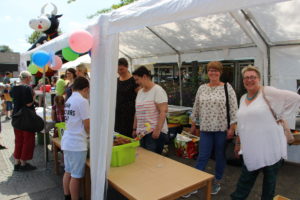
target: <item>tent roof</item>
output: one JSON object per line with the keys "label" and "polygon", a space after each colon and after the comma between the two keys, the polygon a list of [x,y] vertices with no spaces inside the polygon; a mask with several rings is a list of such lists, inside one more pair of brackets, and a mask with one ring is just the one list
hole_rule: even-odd
{"label": "tent roof", "polygon": [[[170,55],[196,53],[211,50],[255,46],[257,45],[244,30],[231,13],[227,13],[217,14],[174,22],[161,25],[153,26],[131,31],[120,33],[120,43],[119,47],[121,54],[129,58],[134,59],[165,56]],[[300,20],[297,8],[300,8],[300,0],[293,0],[295,1],[283,2],[275,4],[249,8],[244,10],[245,16],[240,10],[239,14],[243,17],[248,17],[254,25],[257,30],[269,45],[300,44]]]}
{"label": "tent roof", "polygon": [[[224,50],[232,48],[248,47],[252,47],[257,45],[232,14],[231,12],[217,14],[212,14],[207,16],[173,22],[160,25],[143,27],[139,29],[119,33],[119,46],[120,56],[124,56],[133,60],[139,60],[134,63],[142,62],[145,63],[150,62],[149,58],[155,57],[157,61],[165,61],[164,56],[169,56],[167,61],[176,61],[175,56],[179,54],[191,54],[213,50]],[[300,20],[297,8],[300,8],[300,0],[291,1],[248,8],[238,12],[243,18],[247,17],[252,22],[259,33],[269,45],[300,44]],[[64,68],[75,64],[72,62],[69,64],[65,64]],[[82,62],[81,58],[74,63]]]}
{"label": "tent roof", "polygon": [[[178,10],[178,14],[176,22],[164,23],[172,20],[168,19],[163,19],[161,23],[155,20],[155,16],[158,11],[156,8],[161,1],[146,0],[137,2],[121,8],[110,13],[108,32],[112,34],[119,31],[119,46],[120,56],[124,56],[130,59],[142,59],[156,57],[159,62],[159,57],[182,54],[197,53],[212,50],[218,50],[243,47],[252,47],[257,45],[232,14],[232,9],[236,6],[230,5],[223,0],[220,6],[220,1],[213,0],[219,7],[211,9],[205,1],[198,1],[202,7],[208,6],[205,12],[200,10],[194,14],[202,17],[192,18],[193,15],[188,15],[184,12],[184,8],[173,8]],[[245,9],[243,11],[255,26],[259,32],[270,45],[275,44],[289,44],[300,43],[300,26],[297,8],[300,8],[300,0],[296,0],[271,4],[267,4],[268,0],[265,5],[255,6],[265,1],[254,1],[250,4],[246,1],[238,1],[236,9]],[[59,37],[60,42],[50,46],[53,52],[53,46],[58,50],[68,45],[67,39],[69,34],[65,34]],[[164,6],[174,6],[171,1],[163,1]],[[87,29],[91,31],[96,26],[92,23]],[[28,61],[30,58],[30,52],[25,52]],[[219,14],[212,14],[218,12],[218,10],[226,11]],[[243,13],[239,10],[238,14],[245,18]],[[235,0],[230,2],[235,5]],[[139,6],[140,10],[134,10]],[[146,13],[144,9],[150,10]],[[170,57],[169,61],[175,58]],[[50,42],[56,42],[56,39]],[[281,0],[273,0],[275,2]],[[252,4],[249,8],[245,8]]]}

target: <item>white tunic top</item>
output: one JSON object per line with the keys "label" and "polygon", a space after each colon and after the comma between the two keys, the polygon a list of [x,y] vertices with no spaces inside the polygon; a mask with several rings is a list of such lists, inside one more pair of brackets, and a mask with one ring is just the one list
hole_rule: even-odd
{"label": "white tunic top", "polygon": [[[240,107],[237,113],[238,131],[241,142],[241,148],[245,164],[249,171],[253,171],[263,167],[273,165],[281,159],[287,157],[287,143],[282,126],[277,124],[268,106],[263,97],[260,91],[255,100],[248,105],[245,102],[245,95],[241,98]],[[273,109],[281,119],[285,119],[289,115],[293,114],[298,110],[300,103],[300,95],[286,90],[281,90],[271,87],[265,87],[265,91],[266,97],[270,102]]]}

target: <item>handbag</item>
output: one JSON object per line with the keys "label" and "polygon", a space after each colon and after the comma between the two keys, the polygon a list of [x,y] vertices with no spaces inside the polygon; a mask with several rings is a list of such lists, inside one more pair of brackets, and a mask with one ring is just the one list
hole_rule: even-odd
{"label": "handbag", "polygon": [[262,93],[263,97],[269,108],[276,122],[282,126],[284,131],[285,136],[288,144],[292,144],[295,140],[295,139],[292,133],[286,120],[280,119],[277,118],[277,116],[272,108],[271,109],[270,103],[267,99],[265,95],[264,88],[263,86],[262,91]]}
{"label": "handbag", "polygon": [[31,109],[25,106],[24,107],[20,109],[17,113],[12,116],[12,120],[11,123],[14,128],[17,129],[30,132],[39,132],[43,130],[44,128],[44,121],[41,117],[37,115],[34,109]]}

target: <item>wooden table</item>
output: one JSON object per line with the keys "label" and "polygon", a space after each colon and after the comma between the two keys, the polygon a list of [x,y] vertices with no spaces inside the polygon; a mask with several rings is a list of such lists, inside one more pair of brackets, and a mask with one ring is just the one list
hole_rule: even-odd
{"label": "wooden table", "polygon": [[[138,148],[136,161],[132,164],[121,167],[111,167],[109,172],[108,181],[111,186],[123,195],[129,199],[152,200],[162,199],[165,200],[173,200],[193,191],[197,189],[204,188],[205,192],[205,199],[210,200],[211,198],[211,186],[214,176],[168,158],[141,148]],[[87,160],[87,172],[89,167],[90,163]],[[85,182],[89,182],[89,177],[86,177]],[[85,198],[89,199],[89,193]],[[87,189],[88,189],[87,183],[86,183]]]}
{"label": "wooden table", "polygon": [[[111,167],[109,172],[108,181],[111,186],[116,190],[129,199],[152,200],[162,199],[163,200],[172,200],[180,197],[197,189],[204,188],[205,194],[205,199],[210,200],[211,198],[211,186],[214,176],[168,158],[141,148],[137,148],[137,156],[135,162],[126,166],[120,167]],[[86,166],[86,172],[84,180],[84,194],[85,200],[90,200],[90,161],[87,159]],[[54,150],[54,159],[57,160],[57,151],[60,146],[60,140],[57,138],[53,138]],[[58,173],[58,162],[55,160],[55,172]]]}

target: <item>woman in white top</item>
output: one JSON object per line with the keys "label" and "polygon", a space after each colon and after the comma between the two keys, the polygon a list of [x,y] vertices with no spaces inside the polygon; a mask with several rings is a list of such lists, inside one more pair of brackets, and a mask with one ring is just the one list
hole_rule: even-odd
{"label": "woman in white top", "polygon": [[151,151],[161,154],[167,137],[168,129],[166,120],[166,116],[168,109],[168,100],[167,95],[164,89],[160,86],[152,82],[150,71],[144,66],[142,66],[133,72],[133,76],[136,82],[142,89],[139,90],[136,99],[135,105],[136,110],[134,122],[133,127],[133,137],[140,136],[138,137],[142,138],[140,142],[142,147]]}
{"label": "woman in white top", "polygon": [[[236,121],[237,102],[235,93],[231,85],[227,83],[226,85],[219,80],[223,70],[222,62],[214,61],[207,64],[207,71],[210,83],[201,85],[198,90],[196,96],[191,117],[193,122],[191,130],[192,134],[195,130],[195,123],[198,118],[200,121],[200,135],[199,154],[197,160],[196,168],[203,171],[206,167],[208,161],[214,147],[216,161],[215,174],[215,179],[211,194],[217,194],[220,189],[220,182],[223,176],[226,162],[225,155],[225,148],[226,138],[232,138]],[[228,92],[229,116],[227,116],[226,100],[225,87]]]}
{"label": "woman in white top", "polygon": [[272,200],[274,195],[275,190],[277,173],[282,163],[282,159],[287,158],[287,141],[284,134],[283,127],[277,123],[271,111],[263,97],[262,91],[262,87],[266,98],[270,103],[271,108],[273,109],[279,119],[286,119],[296,113],[300,104],[300,96],[296,93],[284,90],[280,90],[272,87],[264,87],[260,85],[260,80],[261,76],[259,71],[256,67],[248,66],[242,70],[243,81],[247,92],[240,100],[240,107],[237,113],[238,131],[239,138],[236,143],[235,151],[238,152],[241,150],[244,159],[244,163],[239,181],[238,180],[236,191],[231,196],[233,200],[241,200],[246,199],[250,192],[260,171],[264,174],[262,195],[261,199],[268,200]]}

